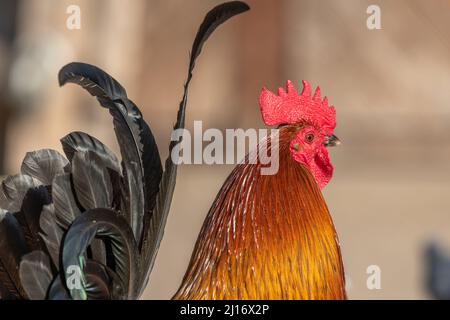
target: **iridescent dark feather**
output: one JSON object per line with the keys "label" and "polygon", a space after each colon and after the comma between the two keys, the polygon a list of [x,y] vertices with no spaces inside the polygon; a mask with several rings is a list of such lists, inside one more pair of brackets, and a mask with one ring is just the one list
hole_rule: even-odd
{"label": "iridescent dark feather", "polygon": [[125,297],[123,285],[119,277],[116,273],[106,266],[102,264],[92,260],[88,260],[85,267],[84,272],[86,275],[86,288],[87,298],[90,300],[97,300],[122,299]]}
{"label": "iridescent dark feather", "polygon": [[[146,230],[144,233],[144,241],[141,250],[143,257],[143,268],[144,272],[141,281],[146,284],[153,267],[163,234],[175,187],[177,172],[177,167],[174,161],[171,157],[173,149],[178,142],[173,140],[169,146],[169,156],[165,163],[165,170],[161,180],[160,189],[156,202],[154,213],[149,221],[145,221],[146,225]],[[188,91],[196,59],[200,54],[204,44],[217,27],[232,17],[250,9],[248,5],[239,1],[234,1],[219,5],[211,10],[206,16],[198,31],[192,47],[190,62],[187,79],[184,88],[183,98],[180,104],[174,129],[175,130],[184,128],[186,107],[188,98]]]}
{"label": "iridescent dark feather", "polygon": [[115,154],[106,146],[102,142],[91,136],[85,133],[81,132],[73,132],[61,139],[61,143],[64,151],[70,162],[76,153],[81,151],[84,152],[90,151],[96,154],[101,159],[103,164],[108,168],[120,173],[121,169],[120,164]]}
{"label": "iridescent dark feather", "polygon": [[162,173],[161,161],[156,143],[150,128],[144,120],[140,111],[132,101],[128,99],[125,89],[114,79],[102,70],[94,66],[82,63],[72,63],[60,69],[59,80],[61,86],[71,82],[80,85],[92,95],[96,97],[103,107],[108,108],[114,120],[114,127],[124,163],[125,175],[129,192],[128,211],[129,217],[136,241],[140,241],[142,232],[144,216],[150,214],[154,206]]}
{"label": "iridescent dark feather", "polygon": [[[128,98],[125,90],[115,79],[97,67],[82,63],[71,63],[62,68],[59,74],[60,86],[70,82],[80,85],[98,100],[102,106],[108,109],[113,118],[114,127],[122,158],[120,163],[116,156],[101,142],[86,133],[74,132],[60,140],[67,159],[54,150],[42,150],[27,154],[23,162],[21,174],[7,178],[0,187],[0,215],[0,299],[18,298],[23,299],[134,299],[139,298],[147,284],[163,234],[175,186],[177,167],[170,157],[166,161],[164,174],[155,138],[137,106]],[[205,42],[217,27],[232,17],[249,9],[244,3],[235,1],[220,5],[209,12],[199,29],[193,45],[187,78],[174,129],[184,128],[188,91],[196,59],[199,55]],[[80,285],[73,287],[70,280],[80,280]],[[177,142],[172,141],[169,146],[169,155]]]}
{"label": "iridescent dark feather", "polygon": [[56,175],[64,173],[65,168],[67,167],[69,163],[67,159],[62,156],[61,154],[54,150],[46,149],[27,153],[23,161],[21,169],[22,174],[30,176],[36,179],[46,186],[50,186],[52,184],[53,180]]}
{"label": "iridescent dark feather", "polygon": [[61,246],[61,242],[64,232],[58,224],[55,213],[54,204],[50,204],[45,206],[44,205],[40,218],[40,227],[42,231],[40,235],[46,246],[48,252],[52,260],[54,268],[59,271],[60,256]]}
{"label": "iridescent dark feather", "polygon": [[42,185],[42,183],[28,175],[19,175],[10,176],[5,179],[1,184],[0,189],[0,207],[11,212],[17,212],[21,210],[24,199],[30,189],[36,188]]}
{"label": "iridescent dark feather", "polygon": [[3,289],[9,291],[8,296],[4,292],[1,296],[13,298],[27,298],[26,294],[20,281],[19,272],[19,266],[21,257],[27,252],[25,240],[19,224],[13,214],[12,214],[0,209],[0,283]]}
{"label": "iridescent dark feather", "polygon": [[72,160],[72,174],[74,187],[77,199],[84,210],[99,208],[111,208],[113,200],[113,189],[108,170],[103,164],[101,159],[94,153],[90,151],[80,151],[75,154]]}
{"label": "iridescent dark feather", "polygon": [[39,234],[41,230],[40,225],[40,219],[43,208],[51,203],[51,197],[47,188],[43,186],[29,189],[24,197],[21,210],[15,214],[16,217],[23,230],[28,248],[30,251],[37,250],[44,250],[45,246]]}
{"label": "iridescent dark feather", "polygon": [[22,257],[20,264],[20,279],[29,299],[34,300],[42,300],[47,297],[47,293],[53,278],[49,257],[43,251],[34,251]]}
{"label": "iridescent dark feather", "polygon": [[81,213],[79,206],[75,198],[74,191],[72,187],[71,174],[67,173],[56,176],[53,182],[52,189],[52,196],[55,209],[56,222],[64,229],[68,229],[71,224]]}
{"label": "iridescent dark feather", "polygon": [[[74,266],[84,271],[85,263],[85,253],[87,248],[95,236],[109,238],[112,243],[112,253],[115,259],[116,267],[116,272],[121,282],[125,287],[125,298],[132,299],[137,298],[138,278],[138,257],[137,246],[133,236],[132,231],[127,222],[114,211],[106,209],[94,209],[85,212],[75,220],[65,237],[63,255],[63,265],[66,272],[66,276],[71,276],[67,273],[69,268]],[[70,290],[71,296],[75,299],[87,299],[86,286],[86,279],[83,272],[82,284],[84,284],[82,288],[74,288]]]}

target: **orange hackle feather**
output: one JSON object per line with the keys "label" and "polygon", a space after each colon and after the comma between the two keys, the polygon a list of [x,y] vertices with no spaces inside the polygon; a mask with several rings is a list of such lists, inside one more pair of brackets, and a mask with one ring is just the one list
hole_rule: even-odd
{"label": "orange hackle feather", "polygon": [[289,149],[289,143],[298,131],[299,126],[288,126],[280,128],[280,142],[279,147],[280,165],[277,175],[261,175],[261,164],[241,164],[235,168],[224,184],[207,216],[202,228],[182,284],[173,299],[346,299],[344,273],[337,235],[330,215],[317,183],[307,169],[292,159]]}

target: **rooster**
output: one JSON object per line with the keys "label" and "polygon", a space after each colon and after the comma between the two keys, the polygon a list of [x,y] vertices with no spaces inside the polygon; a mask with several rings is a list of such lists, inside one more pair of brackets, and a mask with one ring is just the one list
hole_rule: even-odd
{"label": "rooster", "polygon": [[279,142],[275,149],[273,141],[263,141],[273,153],[276,148],[279,153],[279,171],[273,175],[261,175],[262,164],[250,160],[251,155],[230,174],[216,198],[203,225],[182,284],[174,298],[179,299],[345,299],[344,272],[336,232],[326,205],[320,191],[330,180],[333,172],[326,147],[336,145],[340,142],[333,133],[335,126],[335,109],[329,106],[327,98],[321,99],[319,87],[312,96],[310,86],[305,80],[303,92],[298,95],[292,82],[287,80],[286,91],[280,87],[278,96],[264,88],[260,97],[260,107],[265,125],[279,125]]}
{"label": "rooster", "polygon": [[[138,299],[146,288],[164,231],[176,182],[177,161],[169,157],[163,168],[153,134],[138,108],[128,97],[124,88],[103,70],[85,63],[72,63],[60,69],[59,84],[75,83],[86,89],[111,114],[121,154],[121,161],[100,141],[86,133],[74,132],[60,140],[66,157],[53,150],[44,150],[28,153],[23,161],[20,174],[6,178],[0,189],[0,299]],[[320,191],[331,179],[333,169],[325,147],[334,145],[338,142],[333,134],[336,113],[320,95],[319,91],[312,97],[307,82],[302,95],[297,94],[292,83],[288,81],[286,93],[281,88],[278,96],[263,89],[260,102],[264,123],[280,127],[279,155],[281,164],[278,173],[272,176],[258,175],[260,164],[240,164],[230,175],[216,199],[205,221],[183,282],[174,299],[345,299],[343,268],[335,230]],[[189,86],[195,64],[205,42],[218,26],[234,16],[250,9],[244,2],[234,1],[219,5],[208,13],[200,27],[192,47],[188,74],[174,129],[184,128]],[[169,156],[177,143],[172,141],[169,146]],[[274,150],[275,144],[269,139],[265,143]]]}

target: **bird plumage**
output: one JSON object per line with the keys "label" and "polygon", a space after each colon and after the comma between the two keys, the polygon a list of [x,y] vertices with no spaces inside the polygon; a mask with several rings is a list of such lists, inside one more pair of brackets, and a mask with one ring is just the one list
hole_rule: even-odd
{"label": "bird plumage", "polygon": [[346,299],[344,274],[338,240],[332,220],[317,184],[310,172],[292,159],[288,145],[299,129],[294,126],[285,126],[280,129],[279,151],[280,165],[278,172],[274,175],[261,175],[261,163],[252,164],[246,161],[234,169],[218,194],[204,222],[185,276],[175,298],[180,299]]}
{"label": "bird plumage", "polygon": [[[163,167],[155,140],[139,109],[129,98],[119,82],[97,67],[83,63],[71,63],[62,68],[59,74],[59,85],[73,83],[87,90],[111,114],[121,155],[120,161],[103,143],[86,133],[74,132],[60,140],[66,157],[53,150],[44,150],[28,153],[23,161],[20,174],[7,178],[0,186],[0,254],[0,299],[138,299],[146,287],[163,235],[175,186],[177,171],[176,159],[168,158]],[[264,90],[267,99],[260,103],[267,125],[280,125],[280,167],[276,175],[260,175],[260,163],[238,165],[222,187],[205,221],[183,282],[174,298],[193,299],[345,299],[343,267],[335,229],[320,190],[331,179],[332,169],[325,147],[330,140],[335,126],[334,110],[316,93],[313,98],[308,90],[297,96],[292,84],[288,82],[287,92],[279,91],[280,98]],[[245,3],[234,1],[215,6],[206,16],[193,43],[187,77],[174,129],[184,128],[189,86],[195,64],[205,42],[218,26],[232,17],[250,9]],[[278,114],[285,97],[289,98],[289,108]],[[169,156],[177,143],[173,140],[169,146]]]}
{"label": "bird plumage", "polygon": [[[20,174],[6,178],[0,186],[0,282],[0,299],[135,299],[140,297],[147,284],[163,234],[175,186],[177,170],[176,162],[169,157],[163,168],[154,136],[139,109],[128,97],[126,91],[119,82],[98,67],[83,63],[71,63],[62,68],[58,77],[61,86],[70,83],[79,85],[96,98],[102,107],[108,109],[113,119],[114,128],[121,155],[121,161],[100,141],[85,133],[74,132],[64,137],[61,141],[66,158],[54,150],[42,150],[26,154]],[[250,9],[244,2],[232,1],[217,6],[208,13],[200,27],[193,44],[187,78],[174,129],[183,129],[188,96],[188,90],[196,60],[200,54],[204,44],[217,27],[232,17]],[[169,155],[176,144],[173,140],[169,146]]]}

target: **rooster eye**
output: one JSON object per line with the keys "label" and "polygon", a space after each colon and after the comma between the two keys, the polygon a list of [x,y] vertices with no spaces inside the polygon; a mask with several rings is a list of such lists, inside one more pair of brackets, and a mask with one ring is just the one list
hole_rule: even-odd
{"label": "rooster eye", "polygon": [[314,140],[314,134],[310,133],[305,135],[305,139],[307,143],[312,143]]}

